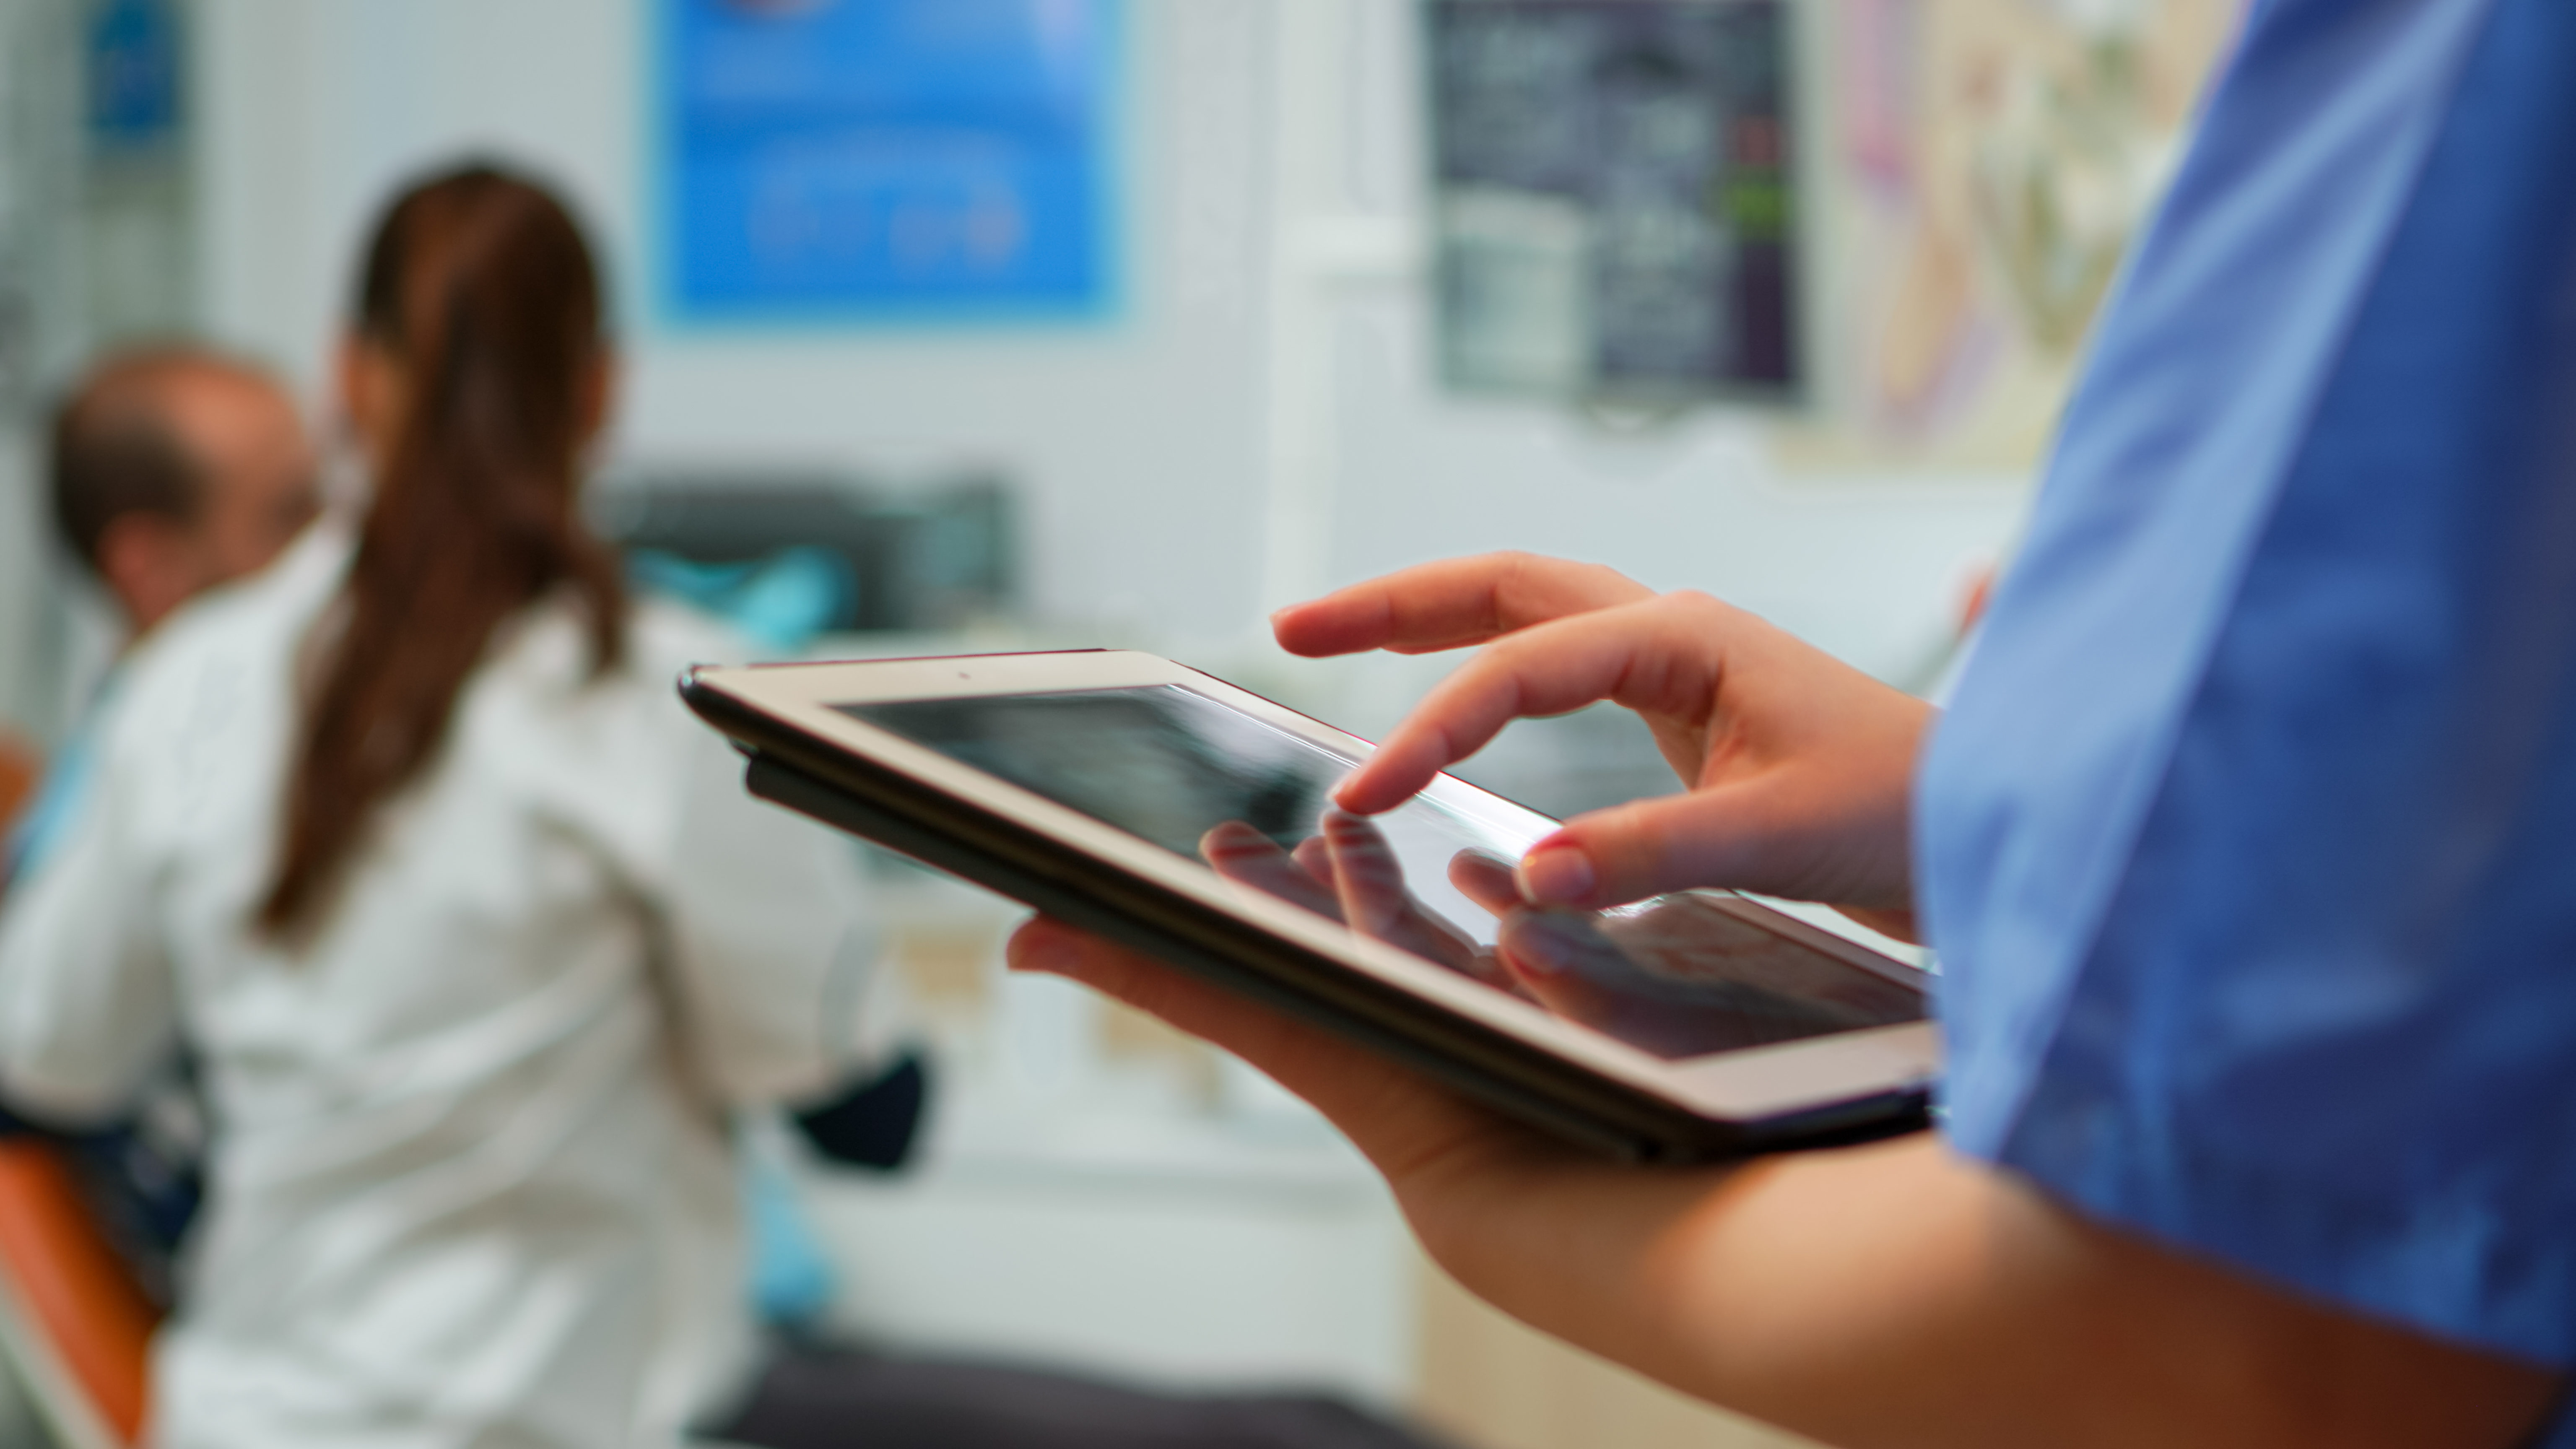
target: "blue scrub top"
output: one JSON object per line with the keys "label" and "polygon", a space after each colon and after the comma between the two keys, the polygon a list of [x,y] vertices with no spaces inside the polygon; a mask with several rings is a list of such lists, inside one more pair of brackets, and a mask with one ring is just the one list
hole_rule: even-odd
{"label": "blue scrub top", "polygon": [[0,889],[30,872],[63,841],[86,798],[95,769],[93,726],[113,692],[117,676],[112,670],[101,684],[79,728],[58,747],[31,805],[0,844]]}
{"label": "blue scrub top", "polygon": [[1961,1149],[2024,1174],[2092,1214],[2367,1313],[2550,1366],[2576,1362],[2576,4],[2566,0],[2276,0],[2256,10],[2184,169],[2113,299],[2018,561],[1920,775],[1917,818],[1922,904],[1946,969],[1950,1130]]}

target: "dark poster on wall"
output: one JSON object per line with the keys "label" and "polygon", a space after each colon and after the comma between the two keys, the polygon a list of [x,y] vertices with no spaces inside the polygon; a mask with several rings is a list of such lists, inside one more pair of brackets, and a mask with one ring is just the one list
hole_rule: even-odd
{"label": "dark poster on wall", "polygon": [[1430,0],[1427,13],[1444,375],[1457,386],[1657,401],[1721,395],[1791,398],[1802,384],[1797,293],[1791,21],[1782,0]]}
{"label": "dark poster on wall", "polygon": [[658,0],[658,267],[663,305],[681,322],[898,322],[1076,320],[1107,314],[1117,300],[1112,165],[1118,0]]}

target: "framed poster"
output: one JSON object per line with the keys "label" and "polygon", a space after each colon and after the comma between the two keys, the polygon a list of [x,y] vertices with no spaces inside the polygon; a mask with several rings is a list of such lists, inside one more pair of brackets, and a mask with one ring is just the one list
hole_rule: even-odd
{"label": "framed poster", "polygon": [[1108,316],[1119,297],[1114,167],[1120,0],[658,0],[656,290],[663,316],[682,325],[1078,321]]}
{"label": "framed poster", "polygon": [[1427,39],[1444,378],[1455,387],[1656,403],[1723,395],[1793,400],[1807,382],[1800,338],[1793,29],[1785,0],[1428,0]]}

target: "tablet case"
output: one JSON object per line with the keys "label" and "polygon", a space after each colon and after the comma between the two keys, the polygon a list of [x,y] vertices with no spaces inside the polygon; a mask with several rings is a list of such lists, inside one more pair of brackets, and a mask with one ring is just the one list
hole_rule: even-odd
{"label": "tablet case", "polygon": [[1706,1118],[1358,972],[1335,960],[1061,845],[1024,826],[801,733],[689,678],[681,692],[691,707],[745,750],[749,793],[904,854],[1393,1057],[1508,1115],[1620,1160],[1685,1163],[1871,1140],[1915,1130],[1926,1122],[1929,1087],[1884,1093],[1788,1116],[1739,1123]]}

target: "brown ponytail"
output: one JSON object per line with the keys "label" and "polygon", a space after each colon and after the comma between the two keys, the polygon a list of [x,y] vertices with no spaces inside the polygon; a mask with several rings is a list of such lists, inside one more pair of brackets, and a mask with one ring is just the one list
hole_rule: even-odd
{"label": "brown ponytail", "polygon": [[590,253],[567,210],[537,185],[479,165],[438,176],[407,191],[381,220],[367,255],[355,322],[358,339],[396,361],[404,381],[395,439],[380,465],[341,606],[326,628],[287,789],[278,870],[256,919],[271,936],[292,936],[313,924],[379,808],[434,760],[463,687],[503,621],[559,586],[569,586],[587,620],[595,670],[605,672],[623,659],[625,602],[615,558],[586,531],[577,508],[580,456],[592,424],[592,381],[604,357],[598,282]]}

